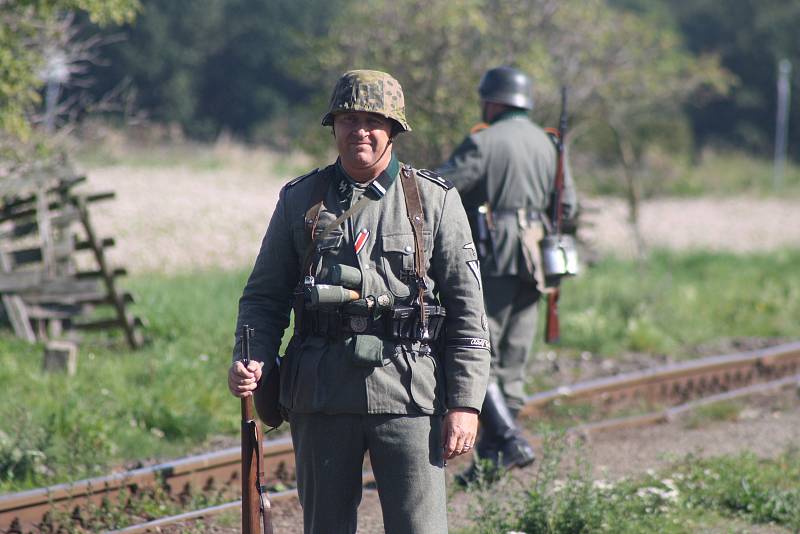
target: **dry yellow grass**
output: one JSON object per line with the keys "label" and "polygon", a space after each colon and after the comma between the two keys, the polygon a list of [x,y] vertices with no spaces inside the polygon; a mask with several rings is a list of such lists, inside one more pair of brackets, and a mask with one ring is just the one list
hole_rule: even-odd
{"label": "dry yellow grass", "polygon": [[[87,190],[116,190],[118,199],[96,206],[93,210],[93,217],[102,234],[117,237],[117,245],[111,253],[112,260],[134,272],[173,272],[210,268],[242,268],[252,264],[281,187],[288,180],[321,164],[303,156],[284,156],[223,142],[213,146],[175,150],[171,147],[154,147],[132,151],[113,143],[111,150],[121,163],[89,167]],[[644,202],[641,212],[643,236],[648,246],[679,250],[708,249],[741,252],[766,251],[786,247],[800,247],[800,209],[796,200],[740,198],[659,199]],[[590,223],[581,233],[602,253],[631,257],[634,251],[624,202],[611,198],[591,198],[583,201],[591,209],[585,219]]]}

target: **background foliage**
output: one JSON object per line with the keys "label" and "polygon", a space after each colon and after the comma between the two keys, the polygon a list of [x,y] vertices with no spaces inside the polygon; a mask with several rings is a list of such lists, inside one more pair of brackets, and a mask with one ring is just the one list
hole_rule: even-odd
{"label": "background foliage", "polygon": [[[179,123],[189,134],[209,139],[225,129],[249,139],[280,145],[297,141],[311,148],[328,146],[326,133],[318,127],[331,87],[341,71],[356,67],[382,68],[394,74],[406,88],[410,120],[416,133],[401,140],[400,149],[413,153],[415,162],[431,166],[441,162],[455,143],[454,132],[465,132],[479,120],[475,85],[483,71],[499,64],[514,64],[531,73],[537,81],[537,119],[553,124],[558,113],[558,86],[570,84],[573,115],[578,123],[612,123],[617,131],[650,141],[656,131],[667,132],[665,116],[681,118],[681,103],[701,89],[716,94],[724,92],[730,79],[711,56],[690,55],[675,27],[627,10],[611,8],[605,0],[584,2],[471,0],[422,2],[418,0],[355,2],[348,0],[309,3],[214,1],[202,4],[153,0],[145,2],[141,18],[125,29],[129,39],[109,47],[110,69],[98,70],[96,91],[106,91],[125,76],[129,76],[143,106],[155,120]],[[656,120],[659,127],[646,129]]]}
{"label": "background foliage", "polygon": [[[129,75],[144,107],[158,120],[177,121],[193,135],[213,136],[223,127],[250,138],[280,143],[304,131],[293,121],[312,116],[317,120],[336,76],[347,67],[366,66],[390,69],[409,89],[418,137],[438,144],[426,158],[440,159],[454,132],[463,131],[476,120],[475,85],[484,68],[511,61],[536,76],[541,119],[553,123],[558,84],[570,82],[579,116],[603,117],[603,106],[626,104],[623,119],[641,123],[641,106],[660,115],[662,122],[648,131],[668,138],[677,120],[688,120],[697,144],[722,143],[768,153],[774,130],[776,61],[784,56],[798,63],[800,48],[793,31],[800,23],[800,8],[789,2],[744,0],[734,10],[719,2],[668,2],[664,0],[521,1],[471,0],[422,2],[415,0],[360,2],[345,0],[307,2],[214,0],[200,4],[186,1],[146,0],[138,22],[123,28],[129,39],[108,48],[113,67],[96,71],[102,89]],[[791,106],[794,136],[800,127],[800,106]],[[281,135],[264,125],[278,124]],[[730,82],[730,94],[718,90]],[[435,135],[448,128],[443,140]]]}
{"label": "background foliage", "polygon": [[[513,3],[496,0],[378,0],[367,3],[350,0],[310,0],[300,3],[287,0],[142,0],[55,0],[1,3],[0,65],[5,73],[0,89],[0,126],[7,134],[24,135],[41,99],[39,70],[46,50],[55,40],[48,32],[72,12],[77,12],[75,40],[101,38],[97,59],[84,66],[87,84],[64,86],[63,101],[88,92],[96,102],[125,86],[130,102],[122,114],[137,112],[197,139],[213,139],[225,131],[248,141],[321,152],[330,148],[328,133],[318,125],[334,81],[343,70],[356,67],[384,68],[405,84],[414,134],[399,141],[399,150],[419,165],[436,166],[478,119],[476,84],[484,69],[501,64],[515,64],[536,78],[536,120],[554,125],[558,112],[558,86],[570,85],[573,140],[597,165],[621,163],[621,181],[633,207],[642,194],[643,175],[649,171],[647,156],[654,146],[667,153],[697,159],[704,146],[740,147],[767,157],[771,153],[775,120],[776,64],[783,57],[800,64],[800,47],[794,33],[800,22],[800,9],[791,2],[742,0],[735,10],[715,1],[671,2],[664,0],[521,0]],[[790,140],[800,134],[800,105],[791,106]],[[800,156],[798,144],[789,144],[794,157]]]}

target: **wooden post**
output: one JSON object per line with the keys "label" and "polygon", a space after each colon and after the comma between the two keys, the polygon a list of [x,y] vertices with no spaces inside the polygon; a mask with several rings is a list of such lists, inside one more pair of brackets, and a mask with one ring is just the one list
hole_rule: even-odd
{"label": "wooden post", "polygon": [[[17,336],[27,341],[32,343],[36,341],[36,337],[28,316],[26,307],[21,297],[13,294],[2,294],[2,302],[10,321]],[[11,260],[5,251],[0,250],[0,273],[11,273],[13,268]]]}
{"label": "wooden post", "polygon": [[46,344],[44,356],[43,369],[49,372],[61,372],[66,371],[69,376],[74,376],[77,371],[78,348],[74,342],[63,341],[51,341]]}
{"label": "wooden post", "polygon": [[90,222],[86,198],[77,196],[77,206],[86,235],[86,239],[93,251],[107,289],[109,298],[116,311],[119,324],[124,330],[129,345],[135,349],[141,347],[144,341],[141,333],[138,329],[134,318],[126,311],[124,297],[116,289],[114,277],[114,272],[109,269],[104,253],[102,243],[97,237]]}

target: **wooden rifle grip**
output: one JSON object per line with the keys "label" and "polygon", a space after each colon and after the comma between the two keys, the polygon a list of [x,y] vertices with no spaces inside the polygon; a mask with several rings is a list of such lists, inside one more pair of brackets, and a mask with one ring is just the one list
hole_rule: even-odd
{"label": "wooden rifle grip", "polygon": [[247,534],[261,534],[260,499],[258,488],[258,472],[261,434],[258,421],[254,419],[253,396],[242,398],[242,421],[241,436],[242,458],[242,533]]}

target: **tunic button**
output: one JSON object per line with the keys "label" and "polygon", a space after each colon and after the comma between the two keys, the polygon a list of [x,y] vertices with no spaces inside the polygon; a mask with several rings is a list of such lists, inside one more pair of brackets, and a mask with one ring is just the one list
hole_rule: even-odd
{"label": "tunic button", "polygon": [[369,270],[370,268],[371,267],[367,264],[365,265],[364,265],[363,269],[365,270]]}
{"label": "tunic button", "polygon": [[410,252],[412,251],[412,247],[407,245],[404,250],[406,251],[404,252]]}

